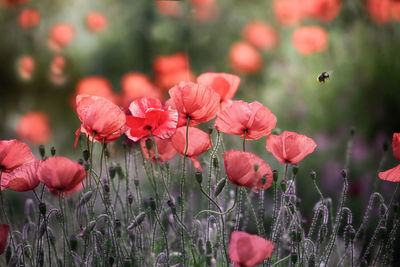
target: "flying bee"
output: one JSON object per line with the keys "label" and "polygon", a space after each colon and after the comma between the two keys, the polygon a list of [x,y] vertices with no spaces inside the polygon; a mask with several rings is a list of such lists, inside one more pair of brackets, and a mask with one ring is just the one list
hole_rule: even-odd
{"label": "flying bee", "polygon": [[331,75],[332,71],[328,72],[323,72],[317,77],[317,81],[320,82],[326,83],[325,82],[325,80],[330,78],[330,73]]}

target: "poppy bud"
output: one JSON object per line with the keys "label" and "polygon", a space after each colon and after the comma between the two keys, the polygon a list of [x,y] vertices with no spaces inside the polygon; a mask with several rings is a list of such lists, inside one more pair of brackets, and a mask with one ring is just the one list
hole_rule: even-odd
{"label": "poppy bud", "polygon": [[131,267],[132,266],[131,263],[131,259],[128,257],[126,257],[123,262],[123,267]]}
{"label": "poppy bud", "polygon": [[84,233],[86,235],[90,233],[94,228],[96,224],[96,221],[90,221],[88,225],[86,227]]}
{"label": "poppy bud", "polygon": [[128,203],[131,204],[133,203],[133,198],[134,198],[132,194],[130,193],[129,192],[127,199],[128,199]]}
{"label": "poppy bud", "polygon": [[286,181],[282,181],[280,184],[283,192],[286,192],[287,186],[287,185]]}
{"label": "poppy bud", "polygon": [[198,243],[198,247],[200,255],[204,255],[205,253],[204,245],[204,241],[203,238],[200,237]]}
{"label": "poppy bud", "polygon": [[83,165],[84,163],[84,161],[81,157],[78,161],[78,164]]}
{"label": "poppy bud", "polygon": [[89,162],[85,162],[84,165],[85,171],[89,171],[90,167],[90,163]]}
{"label": "poppy bud", "polygon": [[71,235],[69,239],[70,245],[71,250],[76,252],[78,248],[78,240],[75,235]]}
{"label": "poppy bud", "polygon": [[150,199],[149,197],[149,203],[150,207],[154,212],[156,209],[156,203],[155,199],[151,197]]}
{"label": "poppy bud", "polygon": [[209,135],[212,135],[213,131],[213,128],[211,127],[209,127],[208,130]]}
{"label": "poppy bud", "polygon": [[195,177],[198,183],[201,185],[203,177],[202,176],[202,172],[201,172],[198,170],[196,170],[195,175]]}
{"label": "poppy bud", "polygon": [[138,214],[131,223],[128,227],[128,228],[126,229],[131,230],[136,227],[138,226],[144,221],[146,213],[142,212]]}
{"label": "poppy bud", "polygon": [[259,171],[258,170],[258,166],[259,168],[258,164],[254,164],[253,167],[255,172]]}
{"label": "poppy bud", "polygon": [[297,164],[294,164],[292,167],[292,172],[294,176],[297,175],[299,167]]}
{"label": "poppy bud", "polygon": [[217,197],[222,191],[226,184],[226,179],[222,179],[222,180],[218,182],[220,183],[218,183],[214,193],[214,197]]}
{"label": "poppy bud", "polygon": [[109,174],[111,179],[113,179],[115,176],[116,172],[116,168],[113,166],[112,165],[109,169]]}
{"label": "poppy bud", "polygon": [[176,215],[176,206],[173,201],[174,200],[170,199],[167,201],[167,203],[171,210],[171,213],[174,215]]}
{"label": "poppy bud", "polygon": [[56,152],[56,150],[54,146],[52,146],[50,150],[52,156],[55,156]]}
{"label": "poppy bud", "polygon": [[342,171],[341,169],[341,174],[344,179],[347,178],[348,173],[346,172],[348,172],[347,169],[343,169]]}
{"label": "poppy bud", "polygon": [[153,143],[151,139],[146,139],[145,144],[147,149],[150,150],[152,149],[153,145]]}
{"label": "poppy bud", "polygon": [[263,175],[261,178],[261,186],[263,187],[265,185],[266,181],[266,175]]}
{"label": "poppy bud", "polygon": [[121,221],[118,219],[116,219],[115,222],[115,228],[117,237],[121,237]]}
{"label": "poppy bud", "polygon": [[310,173],[310,176],[313,181],[316,179],[316,172],[312,170]]}
{"label": "poppy bud", "polygon": [[124,177],[124,176],[121,166],[118,164],[116,167],[116,172],[118,175],[119,179],[123,179]]}
{"label": "poppy bud", "polygon": [[82,152],[84,160],[87,161],[88,161],[90,156],[90,152],[87,150],[85,150]]}
{"label": "poppy bud", "polygon": [[134,183],[136,187],[139,186],[139,181],[140,180],[136,179],[135,178]]}
{"label": "poppy bud", "polygon": [[39,209],[40,213],[44,216],[46,215],[46,204],[44,202],[40,202],[39,205]]}
{"label": "poppy bud", "polygon": [[208,241],[207,239],[206,244],[206,255],[212,255],[212,245],[209,239]]}
{"label": "poppy bud", "polygon": [[45,146],[44,145],[40,145],[39,147],[39,151],[42,159],[44,159],[45,155]]}
{"label": "poppy bud", "polygon": [[105,193],[109,193],[110,191],[110,185],[106,183],[104,184],[103,185],[103,189]]}
{"label": "poppy bud", "polygon": [[216,167],[216,170],[219,166],[219,162],[217,157],[216,157],[214,158],[213,159],[213,165],[215,169]]}
{"label": "poppy bud", "polygon": [[277,180],[278,182],[279,174],[277,170],[273,170],[273,180],[276,184]]}
{"label": "poppy bud", "polygon": [[294,251],[291,252],[291,258],[290,256],[292,264],[295,265],[297,261],[298,257],[298,254]]}
{"label": "poppy bud", "polygon": [[78,207],[80,207],[87,203],[91,198],[93,194],[93,192],[91,191],[87,191],[89,192],[84,193],[78,205]]}

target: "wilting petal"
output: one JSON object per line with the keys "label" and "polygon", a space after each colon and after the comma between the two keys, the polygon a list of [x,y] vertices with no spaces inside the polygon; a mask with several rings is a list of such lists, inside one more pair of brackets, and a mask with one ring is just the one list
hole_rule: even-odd
{"label": "wilting petal", "polygon": [[396,159],[400,161],[400,133],[394,133],[393,136],[392,141],[392,145],[393,153],[396,158]]}
{"label": "wilting petal", "polygon": [[393,182],[400,182],[400,165],[397,166],[384,172],[379,172],[379,174],[378,174],[380,179]]}
{"label": "wilting petal", "polygon": [[215,128],[220,131],[228,134],[239,135],[243,138],[246,131],[246,140],[253,140],[258,139],[269,134],[276,124],[277,120],[270,110],[257,101],[250,103],[250,104],[243,101],[233,101],[231,105],[225,108],[225,109],[218,113],[215,123]]}
{"label": "wilting petal", "polygon": [[279,38],[277,33],[275,29],[271,26],[261,21],[253,21],[245,26],[243,33],[244,38],[252,45],[257,48],[265,50],[270,50],[276,47],[279,42]]}
{"label": "wilting petal", "polygon": [[232,262],[236,263],[240,266],[249,267],[255,266],[257,264],[262,262],[263,260],[271,257],[274,246],[272,242],[261,237],[257,235],[252,235],[245,232],[239,231],[233,231],[231,234],[229,248],[229,256]]}
{"label": "wilting petal", "polygon": [[[224,160],[225,170],[228,177],[231,183],[246,187],[251,188],[256,192],[256,189],[260,189],[264,190],[268,188],[272,185],[273,176],[270,167],[260,158],[254,154],[249,152],[245,152],[234,150],[228,150],[223,156]],[[265,179],[265,183],[262,187],[262,180],[263,176]],[[254,166],[257,165],[257,171],[255,171]]]}
{"label": "wilting petal", "polygon": [[49,118],[45,113],[39,112],[33,111],[35,112],[29,112],[22,116],[17,125],[16,134],[22,139],[33,145],[38,145],[47,143],[51,139],[52,133],[50,127]]}
{"label": "wilting petal", "polygon": [[38,169],[38,178],[41,182],[45,184],[48,189],[53,193],[60,192],[68,194],[76,192],[82,181],[86,178],[87,174],[83,166],[67,158],[63,157],[50,157],[41,163]]}
{"label": "wilting petal", "polygon": [[[162,139],[157,137],[153,137],[155,141],[157,146],[158,158],[156,158],[155,145],[153,144],[151,150],[150,148],[151,160],[155,162],[156,161],[164,162],[169,160],[175,156],[176,152],[176,151],[172,144],[171,139]],[[149,158],[149,152],[146,146],[146,140],[152,140],[149,138],[145,138],[147,139],[141,139],[140,142],[141,148],[146,158]]]}
{"label": "wilting petal", "polygon": [[15,139],[11,140],[0,140],[0,167],[3,173],[10,172],[16,168],[26,163],[34,161],[35,157],[28,146],[26,144],[19,141]]}
{"label": "wilting petal", "polygon": [[306,156],[314,151],[316,147],[316,144],[313,139],[309,138],[309,137],[292,132],[284,131],[280,136],[274,135],[268,136],[266,144],[266,149],[273,154],[276,159],[280,162],[284,164],[288,163],[293,164],[297,163],[304,159]]}
{"label": "wilting petal", "polygon": [[1,179],[1,187],[7,188],[14,191],[23,192],[27,191],[32,190],[38,186],[40,182],[37,176],[37,172],[40,162],[39,160],[34,160],[36,161],[29,162],[22,165],[6,175]]}
{"label": "wilting petal", "polygon": [[231,68],[237,72],[245,74],[253,74],[258,73],[261,69],[263,65],[263,61],[258,51],[254,47],[249,44],[245,42],[237,42],[231,47],[230,52],[230,64]]}
{"label": "wilting petal", "polygon": [[198,84],[209,86],[216,92],[220,95],[221,99],[220,102],[225,101],[233,98],[240,84],[241,80],[239,76],[227,73],[202,73],[197,79]]}
{"label": "wilting petal", "polygon": [[320,52],[325,50],[327,46],[328,40],[328,36],[325,30],[318,26],[305,26],[297,28],[293,34],[292,41],[297,50],[304,55],[308,55],[316,52]]}
{"label": "wilting petal", "polygon": [[[199,129],[193,127],[189,127],[188,134],[188,147],[186,155],[189,157],[194,157],[198,156],[202,154],[206,151],[211,148],[211,141],[209,135],[203,131]],[[172,144],[176,150],[180,155],[184,156],[186,147],[186,127],[181,127],[176,130],[175,134],[171,137]]]}
{"label": "wilting petal", "polygon": [[0,256],[3,253],[6,247],[7,243],[8,236],[10,228],[9,225],[5,224],[0,224]]}

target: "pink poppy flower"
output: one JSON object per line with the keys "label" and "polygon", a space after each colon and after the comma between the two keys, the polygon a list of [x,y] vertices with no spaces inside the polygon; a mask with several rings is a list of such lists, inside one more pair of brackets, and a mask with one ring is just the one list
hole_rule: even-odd
{"label": "pink poppy flower", "polygon": [[292,41],[297,50],[301,53],[305,55],[309,55],[314,53],[323,51],[326,49],[328,42],[328,36],[325,30],[318,26],[305,26],[297,28],[293,34]]}
{"label": "pink poppy flower", "polygon": [[[400,180],[400,165],[397,166],[384,172],[381,172],[378,174],[380,179],[393,182],[399,182]],[[393,153],[396,159],[400,161],[400,133],[394,133],[393,136],[392,143],[392,147]]]}
{"label": "pink poppy flower", "polygon": [[306,156],[314,151],[317,146],[313,139],[303,135],[298,134],[294,132],[285,131],[280,135],[272,135],[268,136],[266,143],[266,149],[273,154],[276,159],[280,162],[284,164],[288,163],[293,164],[297,163],[303,160]]}
{"label": "pink poppy flower", "polygon": [[19,141],[15,139],[11,140],[0,140],[0,168],[3,174],[9,173],[20,166],[26,163],[31,162],[36,160],[35,157],[28,146],[26,144]]}
{"label": "pink poppy flower", "polygon": [[64,48],[69,45],[69,44],[72,40],[75,34],[75,29],[70,25],[65,23],[61,23],[53,26],[50,31],[50,35],[49,44],[50,48],[51,48],[56,51],[59,52]]}
{"label": "pink poppy flower", "polygon": [[86,20],[87,26],[90,31],[94,33],[100,32],[104,30],[106,28],[107,24],[107,19],[102,13],[98,12],[91,12],[87,15]]}
{"label": "pink poppy flower", "polygon": [[249,44],[245,42],[237,42],[231,47],[230,52],[230,67],[237,72],[245,74],[253,74],[258,73],[261,69],[263,65],[263,61],[258,51],[254,47]]}
{"label": "pink poppy flower", "polygon": [[129,105],[132,101],[142,97],[149,97],[161,99],[161,93],[157,87],[151,82],[149,77],[141,73],[131,72],[124,75],[121,80],[122,92],[122,106],[128,110]]}
{"label": "pink poppy flower", "polygon": [[301,22],[304,17],[303,4],[303,2],[298,0],[276,0],[274,3],[273,7],[276,19],[280,25],[285,27],[289,26],[293,26]]}
{"label": "pink poppy flower", "polygon": [[[153,144],[151,149],[150,150],[150,157],[153,162],[160,161],[158,162],[163,162],[167,161],[171,159],[175,156],[176,152],[176,151],[172,144],[171,139],[162,139],[158,137],[153,137],[153,140],[155,140],[157,148],[158,158],[156,158],[156,154],[155,145]],[[149,151],[147,147],[146,146],[146,141],[151,139],[149,138],[144,138],[140,140],[140,145],[143,152],[146,158],[149,159]]]}
{"label": "pink poppy flower", "polygon": [[266,50],[270,50],[276,47],[279,42],[279,38],[277,33],[275,29],[271,26],[262,21],[254,21],[247,24],[243,30],[243,35],[247,42],[248,42],[255,47],[259,49]]}
{"label": "pink poppy flower", "polygon": [[31,162],[26,163],[16,168],[1,179],[1,189],[6,188],[15,191],[19,192],[23,192],[32,190],[38,186],[40,182],[37,176],[37,171],[40,163],[39,159]]}
{"label": "pink poppy flower", "polygon": [[367,0],[366,3],[366,8],[370,16],[376,23],[381,24],[385,24],[391,21],[391,0]]}
{"label": "pink poppy flower", "polygon": [[48,116],[44,113],[36,111],[32,111],[34,112],[29,112],[23,115],[18,122],[16,130],[16,134],[23,140],[31,144],[36,145],[45,144],[50,140],[52,136],[52,132],[51,130]]}
{"label": "pink poppy flower", "polygon": [[28,55],[21,57],[18,62],[18,71],[19,75],[23,80],[27,81],[31,80],[35,69],[35,62],[32,56],[26,56]]}
{"label": "pink poppy flower", "polygon": [[35,9],[30,8],[26,8],[21,11],[18,20],[21,27],[21,28],[26,29],[32,28],[40,25],[40,16],[39,12]]}
{"label": "pink poppy flower", "polygon": [[145,97],[134,101],[130,105],[129,110],[131,114],[126,116],[127,131],[126,132],[127,137],[135,142],[142,138],[151,134],[162,139],[166,139],[173,135],[176,129],[178,121],[178,112],[170,106],[163,106],[159,100],[154,98]]}
{"label": "pink poppy flower", "polygon": [[305,13],[309,16],[323,22],[328,23],[335,19],[341,10],[342,2],[341,0],[302,0],[304,1],[304,5]]}

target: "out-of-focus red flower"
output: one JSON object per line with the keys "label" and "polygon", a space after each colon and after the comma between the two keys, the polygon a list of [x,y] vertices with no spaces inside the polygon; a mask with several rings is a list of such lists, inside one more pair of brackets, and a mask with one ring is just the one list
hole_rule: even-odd
{"label": "out-of-focus red flower", "polygon": [[271,257],[274,247],[272,242],[257,235],[252,235],[245,232],[239,231],[233,231],[231,234],[229,248],[229,254],[231,261],[240,266],[247,267],[253,267],[259,263],[263,262],[263,260]]}
{"label": "out-of-focus red flower", "polygon": [[98,12],[90,12],[86,17],[86,21],[88,29],[92,32],[95,33],[103,31],[107,26],[107,19],[102,13]]}
{"label": "out-of-focus red flower", "polygon": [[52,137],[52,132],[50,128],[50,125],[48,117],[45,113],[41,112],[33,111],[34,112],[29,112],[22,116],[19,121],[16,128],[16,134],[22,139],[33,145],[38,145],[47,143]]}
{"label": "out-of-focus red flower", "polygon": [[76,86],[75,92],[71,100],[71,106],[75,108],[75,100],[77,95],[82,94],[97,96],[100,96],[105,98],[116,104],[118,103],[117,99],[112,90],[112,86],[110,82],[106,78],[99,76],[91,76],[80,79]]}
{"label": "out-of-focus red flower", "polygon": [[258,139],[269,134],[276,124],[277,120],[274,114],[267,108],[260,103],[256,101],[249,103],[240,100],[238,101],[233,101],[231,105],[227,107],[218,113],[215,123],[215,128],[220,131],[228,134],[239,135],[243,138],[246,133],[246,140],[253,140]]}
{"label": "out-of-focus red flower", "polygon": [[63,74],[65,66],[66,66],[66,62],[64,57],[62,56],[57,56],[55,57],[54,57],[51,63],[50,69],[51,73],[56,74],[58,75]]}
{"label": "out-of-focus red flower", "polygon": [[305,13],[309,16],[323,22],[328,23],[332,21],[339,13],[341,9],[342,4],[342,0],[302,0],[304,1],[304,5]]}
{"label": "out-of-focus red flower", "polygon": [[69,195],[78,191],[82,188],[82,181],[86,178],[87,174],[83,166],[65,157],[59,157],[51,157],[42,162],[39,166],[38,171],[38,178],[41,182],[45,184],[46,188],[53,194],[57,195],[61,193],[65,195]]}
{"label": "out-of-focus red flower", "polygon": [[400,161],[400,133],[395,133],[393,134],[392,143],[392,147],[393,153],[396,159]]}
{"label": "out-of-focus red flower", "polygon": [[10,229],[9,225],[5,224],[0,224],[0,255],[3,254],[3,253],[5,249],[7,244],[8,234]]}
{"label": "out-of-focus red flower", "polygon": [[20,58],[18,62],[18,71],[19,75],[22,79],[27,81],[31,79],[33,75],[35,68],[35,62],[32,56],[24,56]]}
{"label": "out-of-focus red flower", "polygon": [[164,162],[169,160],[175,156],[176,152],[176,151],[172,144],[171,139],[162,139],[157,137],[153,137],[153,139],[149,138],[144,138],[140,140],[140,145],[143,152],[146,158],[149,159],[149,151],[147,147],[146,146],[146,141],[149,140],[154,140],[156,144],[158,157],[156,159],[156,149],[154,143],[153,144],[150,150],[150,155],[153,162],[159,161],[160,162]]}
{"label": "out-of-focus red flower", "polygon": [[160,13],[166,16],[173,18],[177,18],[181,16],[182,14],[182,7],[180,2],[178,1],[156,1],[157,8]]}
{"label": "out-of-focus red flower", "polygon": [[10,140],[0,140],[0,169],[4,175],[11,172],[15,169],[26,163],[36,160],[33,154],[28,146],[24,143],[15,139]]}
{"label": "out-of-focus red flower", "polygon": [[131,114],[126,116],[127,131],[126,132],[127,137],[135,142],[142,138],[151,134],[162,139],[166,139],[172,136],[176,129],[178,121],[178,112],[170,106],[163,106],[159,100],[154,98],[145,97],[134,101],[130,105],[129,110]]}
{"label": "out-of-focus red flower", "polygon": [[48,41],[50,48],[58,52],[62,50],[65,47],[69,45],[69,44],[72,40],[75,34],[75,29],[70,25],[65,23],[61,23],[53,26],[50,31],[49,41]]}
{"label": "out-of-focus red flower", "polygon": [[153,64],[153,68],[155,75],[155,82],[157,86],[163,89],[169,89],[175,85],[182,81],[195,81],[195,76],[190,69],[189,63],[189,59],[185,53],[178,53],[168,56],[159,56],[154,60]]}
{"label": "out-of-focus red flower", "polygon": [[126,74],[122,78],[121,82],[122,90],[122,106],[127,108],[132,101],[142,97],[146,97],[161,98],[161,94],[157,87],[150,81],[149,77],[141,73],[131,72]]}
{"label": "out-of-focus red flower", "polygon": [[24,29],[28,29],[40,25],[40,13],[35,9],[30,8],[26,8],[21,11],[21,12],[18,19],[20,26]]}
{"label": "out-of-focus red flower", "polygon": [[198,84],[203,84],[201,85],[209,86],[216,92],[220,95],[221,108],[227,105],[229,101],[233,98],[240,84],[241,80],[239,76],[227,73],[213,73],[204,73],[198,76],[197,80]]}
{"label": "out-of-focus red flower", "polygon": [[82,123],[80,127],[76,132],[76,138],[74,146],[76,146],[81,132],[85,133],[91,141],[94,141],[108,143],[117,139],[126,131],[126,118],[124,112],[119,107],[103,97],[86,95],[78,95],[76,98],[77,113]]}
{"label": "out-of-focus red flower", "polygon": [[36,161],[29,162],[22,165],[6,175],[1,179],[1,191],[4,187],[14,191],[21,192],[32,190],[38,186],[40,182],[37,176],[37,172],[40,162],[39,160],[34,160]]}
{"label": "out-of-focus red flower", "polygon": [[[210,136],[202,130],[192,127],[188,127],[188,147],[186,155],[189,158],[193,161],[195,168],[202,170],[200,163],[197,159],[197,157],[205,152],[211,148],[211,143]],[[171,137],[172,144],[175,149],[180,155],[184,156],[186,148],[186,126],[177,128],[175,134]]]}
{"label": "out-of-focus red flower", "polygon": [[243,31],[243,35],[247,42],[248,42],[255,47],[261,49],[266,50],[270,50],[276,47],[279,42],[279,38],[277,33],[275,29],[271,26],[261,21],[254,21],[249,23],[244,27]]}
{"label": "out-of-focus red flower", "polygon": [[1,0],[0,3],[5,7],[13,7],[18,5],[23,4],[30,1],[31,0]]}
{"label": "out-of-focus red flower", "polygon": [[304,16],[304,10],[303,1],[295,0],[276,0],[273,7],[276,18],[276,19],[281,26],[292,26],[297,24],[300,23]]}
{"label": "out-of-focus red flower", "polygon": [[366,4],[366,8],[369,14],[374,21],[379,24],[384,24],[390,22],[391,18],[391,0],[367,0]]}
{"label": "out-of-focus red flower", "polygon": [[245,42],[237,42],[231,47],[230,52],[230,64],[231,68],[237,72],[245,74],[253,74],[258,73],[261,69],[263,65],[263,61],[258,51],[254,47],[249,44]]}
{"label": "out-of-focus red flower", "polygon": [[391,13],[391,15],[392,19],[396,21],[400,21],[400,1],[392,0],[391,3],[390,9]]}
{"label": "out-of-focus red flower", "polygon": [[[226,174],[228,178],[232,184],[238,185],[250,188],[257,192],[257,190],[264,190],[268,188],[272,185],[273,177],[272,172],[270,168],[263,160],[253,153],[234,150],[228,150],[223,156]],[[266,183],[262,184],[262,180],[263,176],[265,178],[265,182]],[[257,165],[257,171],[255,171],[254,165]]]}
{"label": "out-of-focus red flower", "polygon": [[211,87],[190,82],[182,82],[169,90],[169,94],[171,99],[166,103],[177,109],[179,116],[178,127],[187,124],[187,120],[190,119],[189,124],[190,126],[194,126],[212,119],[215,117],[219,109],[220,97]]}
{"label": "out-of-focus red flower", "polygon": [[188,1],[192,3],[194,12],[195,18],[196,19],[200,21],[209,21],[215,19],[217,15],[219,10],[215,0],[201,0],[203,1],[195,0],[190,0]]}
{"label": "out-of-focus red flower", "polygon": [[292,41],[297,50],[304,55],[308,55],[316,52],[320,52],[324,50],[327,46],[328,38],[326,31],[322,28],[318,26],[305,26],[299,28],[294,32],[292,37]]}
{"label": "out-of-focus red flower", "polygon": [[280,135],[269,135],[266,142],[266,149],[273,154],[276,159],[280,162],[284,164],[288,163],[293,164],[297,163],[303,160],[306,156],[314,151],[316,147],[314,140],[306,136],[298,134],[294,132],[285,131]]}

